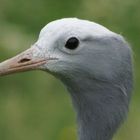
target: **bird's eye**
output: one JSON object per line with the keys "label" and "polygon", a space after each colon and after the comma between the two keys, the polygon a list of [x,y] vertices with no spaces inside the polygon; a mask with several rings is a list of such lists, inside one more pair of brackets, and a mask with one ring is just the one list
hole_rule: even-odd
{"label": "bird's eye", "polygon": [[65,45],[66,48],[72,50],[76,49],[77,48],[79,44],[79,40],[75,37],[72,37],[68,39]]}

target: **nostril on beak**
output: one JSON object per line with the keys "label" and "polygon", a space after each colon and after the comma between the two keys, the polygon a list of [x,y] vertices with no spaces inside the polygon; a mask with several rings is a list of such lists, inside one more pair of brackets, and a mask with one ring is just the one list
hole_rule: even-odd
{"label": "nostril on beak", "polygon": [[19,61],[17,62],[20,63],[24,63],[29,61],[32,60],[28,58],[24,58]]}

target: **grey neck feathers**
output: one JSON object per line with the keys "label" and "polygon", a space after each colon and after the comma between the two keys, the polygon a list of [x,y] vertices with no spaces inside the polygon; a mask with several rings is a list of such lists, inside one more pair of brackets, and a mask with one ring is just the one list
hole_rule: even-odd
{"label": "grey neck feathers", "polygon": [[79,130],[78,132],[79,134],[80,140],[111,140],[113,136],[117,129],[123,121],[128,111],[128,106],[130,97],[131,96],[126,94],[123,88],[121,86],[123,85],[117,85],[115,84],[102,81],[91,80],[87,79],[89,80],[81,81],[74,81],[70,82],[70,80],[63,81],[68,88],[69,92],[70,92],[75,109],[77,113],[77,118]]}

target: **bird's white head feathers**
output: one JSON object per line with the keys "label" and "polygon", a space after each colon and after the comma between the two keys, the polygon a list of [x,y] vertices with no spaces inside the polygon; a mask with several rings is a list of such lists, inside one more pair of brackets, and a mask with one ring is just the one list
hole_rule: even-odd
{"label": "bird's white head feathers", "polygon": [[[30,49],[19,55],[15,58],[9,61],[1,63],[2,73],[8,73],[26,70],[35,69],[42,69],[50,72],[56,74],[62,78],[76,79],[75,77],[79,75],[92,78],[105,79],[110,80],[118,78],[118,79],[126,75],[123,73],[128,73],[131,67],[131,52],[129,46],[121,36],[96,23],[90,21],[77,19],[78,18],[67,18],[63,19],[57,20],[46,25],[41,31],[38,39],[34,45]],[[5,71],[7,65],[12,65],[12,71],[10,66],[9,69]],[[17,68],[15,70],[15,64]]]}
{"label": "bird's white head feathers", "polygon": [[[35,55],[42,55],[45,57],[57,58],[59,60],[50,61],[45,65],[41,66],[42,69],[45,69],[55,73],[61,74],[66,76],[67,74],[72,75],[80,72],[84,73],[88,71],[90,76],[95,76],[103,78],[114,78],[128,67],[128,61],[130,61],[130,50],[127,44],[124,40],[122,36],[119,35],[96,23],[90,21],[77,19],[78,18],[65,18],[67,19],[62,19],[54,21],[46,25],[41,31],[38,40],[33,47],[35,47],[41,52]],[[79,42],[78,46],[74,49],[66,48],[66,44],[68,40],[73,37],[76,38]]]}
{"label": "bird's white head feathers", "polygon": [[[83,20],[75,18],[65,18],[63,19],[56,20],[52,22],[51,22],[48,24],[42,29],[40,33],[40,37],[45,35],[46,34],[50,33],[54,34],[61,33],[70,32],[71,35],[72,33],[76,35],[76,34],[79,35],[81,34],[84,37],[88,36],[88,34],[90,34],[94,36],[94,37],[98,37],[110,35],[115,34],[103,26],[98,24],[97,23],[86,20]],[[94,34],[93,32],[94,30]]]}

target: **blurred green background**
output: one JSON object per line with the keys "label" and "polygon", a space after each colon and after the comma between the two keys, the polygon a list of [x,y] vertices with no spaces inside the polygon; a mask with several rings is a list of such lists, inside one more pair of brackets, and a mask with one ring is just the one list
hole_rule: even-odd
{"label": "blurred green background", "polygon": [[[135,82],[135,88],[131,104],[129,116],[125,123],[114,138],[114,140],[140,140],[140,88],[139,84],[140,82],[140,46],[139,48],[140,40],[140,0],[73,0],[69,1],[63,0],[0,0],[0,61],[15,55],[16,54],[27,48],[37,40],[40,29],[49,22],[56,19],[67,17],[77,17],[90,20],[97,22],[118,33],[122,34],[131,45],[134,52]],[[60,82],[52,76],[44,72],[31,72],[12,75],[0,78],[0,140],[77,140],[76,132],[75,113],[74,113],[69,95],[64,87]]]}

